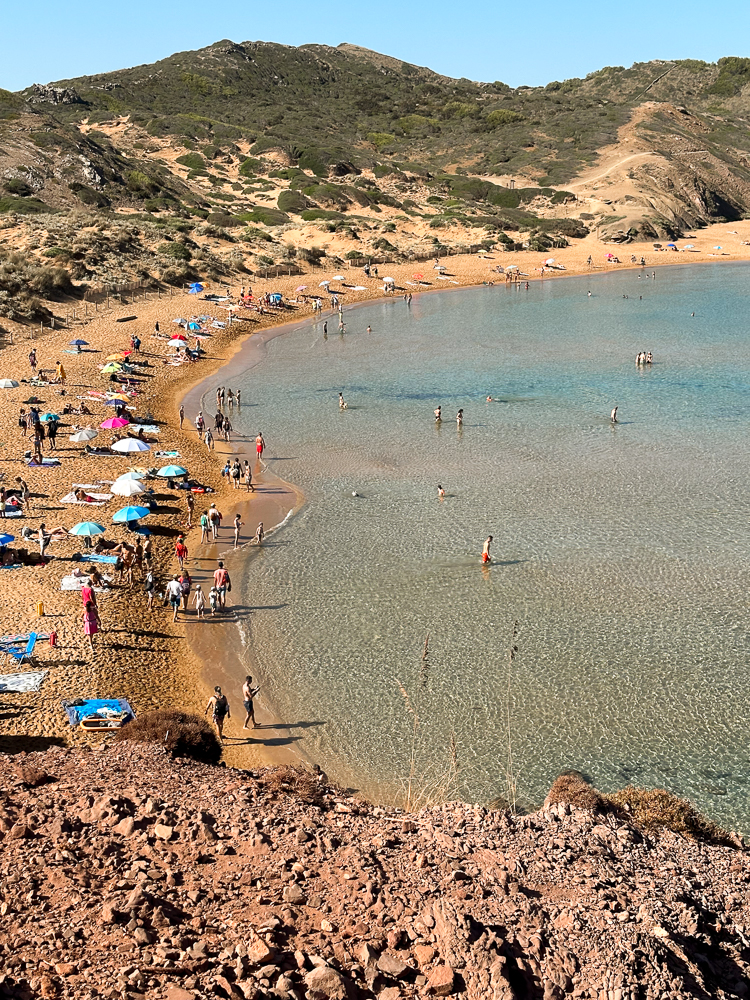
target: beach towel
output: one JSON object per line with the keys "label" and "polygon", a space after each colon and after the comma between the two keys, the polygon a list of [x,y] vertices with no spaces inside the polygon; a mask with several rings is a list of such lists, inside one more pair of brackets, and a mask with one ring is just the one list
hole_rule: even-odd
{"label": "beach towel", "polygon": [[[7,646],[14,646],[16,647],[25,646],[31,637],[31,633],[17,633],[0,637],[0,647]],[[49,640],[49,633],[37,632],[36,635],[38,641]]]}
{"label": "beach towel", "polygon": [[[62,578],[60,590],[65,591],[80,591],[84,585],[90,586],[90,579],[88,576],[78,577],[70,575]],[[94,587],[95,592],[100,593],[107,592],[107,588],[101,587]],[[103,579],[111,583],[113,578],[105,576]]]}
{"label": "beach towel", "polygon": [[61,462],[55,458],[43,458],[41,465],[34,458],[26,460],[26,466],[34,468],[60,466]]}
{"label": "beach towel", "polygon": [[[71,489],[73,490],[82,489],[88,491],[97,490],[99,487],[112,485],[113,481],[101,480],[99,482],[86,484],[76,483],[71,484]],[[110,499],[112,494],[107,494]]]}
{"label": "beach towel", "polygon": [[118,721],[122,723],[135,719],[135,714],[127,699],[76,699],[74,700],[62,700],[62,705],[70,722],[71,726],[77,726],[85,719],[96,719]]}
{"label": "beach towel", "polygon": [[133,424],[133,427],[137,427],[139,432],[141,430],[145,433],[149,433],[156,434],[160,433],[161,429],[159,426],[151,424]]}
{"label": "beach towel", "polygon": [[107,501],[112,499],[112,494],[90,493],[89,495],[93,497],[93,500],[81,500],[76,497],[74,492],[72,492],[60,499],[59,503],[69,504],[73,504],[91,506],[104,506]]}
{"label": "beach towel", "polygon": [[[22,509],[20,507],[16,508],[12,507],[6,507],[5,516],[6,518],[10,518],[21,517],[23,513]],[[3,520],[0,518],[0,522]]]}
{"label": "beach towel", "polygon": [[0,674],[0,692],[5,693],[24,693],[38,691],[44,678],[49,671],[46,670],[6,674]]}
{"label": "beach towel", "polygon": [[180,457],[179,451],[164,451],[158,450],[154,453],[156,457],[165,458],[169,457],[172,458],[176,457]]}
{"label": "beach towel", "polygon": [[11,569],[9,570],[21,568],[22,564],[9,564],[5,565],[0,565],[0,569]]}
{"label": "beach towel", "polygon": [[78,555],[79,560],[98,563],[116,564],[119,557],[114,555],[96,554],[97,553],[90,554],[82,553]]}

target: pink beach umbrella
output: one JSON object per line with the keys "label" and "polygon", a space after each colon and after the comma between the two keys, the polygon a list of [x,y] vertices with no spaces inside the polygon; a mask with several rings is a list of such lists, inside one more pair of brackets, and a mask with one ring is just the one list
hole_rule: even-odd
{"label": "pink beach umbrella", "polygon": [[124,427],[129,425],[130,421],[123,417],[112,417],[102,422],[99,426],[105,429],[115,429]]}

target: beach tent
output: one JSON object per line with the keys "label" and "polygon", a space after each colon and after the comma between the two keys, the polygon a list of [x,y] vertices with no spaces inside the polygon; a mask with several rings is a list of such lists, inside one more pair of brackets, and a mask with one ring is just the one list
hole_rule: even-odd
{"label": "beach tent", "polygon": [[121,453],[127,453],[144,452],[150,450],[150,445],[137,438],[125,438],[112,444],[112,450]]}
{"label": "beach tent", "polygon": [[191,330],[195,331],[196,330],[200,330],[200,323],[193,321],[192,321],[188,323],[188,329]]}
{"label": "beach tent", "polygon": [[194,282],[189,287],[189,294],[199,294],[203,289],[203,285],[197,282]]}
{"label": "beach tent", "polygon": [[78,431],[70,436],[69,440],[75,443],[80,443],[92,440],[98,436],[98,431],[90,427],[88,427]]}
{"label": "beach tent", "polygon": [[281,304],[283,296],[280,292],[276,292],[269,295],[269,303],[276,305]]}
{"label": "beach tent", "polygon": [[18,382],[12,379],[8,378],[0,379],[0,388],[15,388],[19,386]]}
{"label": "beach tent", "polygon": [[136,479],[125,476],[117,479],[110,487],[112,494],[119,496],[130,497],[141,493],[146,492],[146,488]]}
{"label": "beach tent", "polygon": [[161,468],[157,473],[158,476],[164,478],[178,478],[187,475],[187,471],[185,468],[175,465],[168,465]]}
{"label": "beach tent", "polygon": [[104,429],[112,429],[121,428],[129,425],[130,421],[124,417],[114,417],[104,420],[106,421],[101,422],[99,426]]}
{"label": "beach tent", "polygon": [[129,506],[121,509],[114,514],[112,518],[113,522],[118,523],[126,523],[138,520],[143,517],[147,516],[151,513],[148,508],[139,506]]}
{"label": "beach tent", "polygon": [[90,537],[104,533],[107,528],[95,522],[81,522],[72,527],[68,533],[75,536]]}

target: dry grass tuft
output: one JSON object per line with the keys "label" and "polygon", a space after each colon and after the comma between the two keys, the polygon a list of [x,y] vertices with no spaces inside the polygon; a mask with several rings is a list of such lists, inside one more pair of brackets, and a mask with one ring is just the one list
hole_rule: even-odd
{"label": "dry grass tuft", "polygon": [[115,740],[119,742],[127,741],[158,744],[164,747],[172,756],[190,758],[207,764],[217,764],[221,760],[222,746],[215,732],[205,718],[185,712],[171,709],[159,709],[139,716],[124,727],[115,731]]}
{"label": "dry grass tuft", "polygon": [[324,789],[316,774],[304,767],[300,766],[284,765],[267,771],[262,778],[262,782],[267,790],[276,794],[284,793],[293,795],[305,803],[320,806],[324,805]]}
{"label": "dry grass tuft", "polygon": [[735,846],[735,841],[730,834],[699,813],[691,803],[663,789],[643,789],[629,786],[608,797],[608,800],[616,806],[627,811],[634,825],[646,830],[667,829],[695,840],[719,843]]}
{"label": "dry grass tuft", "polygon": [[561,803],[565,803],[577,808],[595,812],[607,812],[607,803],[603,796],[590,784],[583,777],[578,771],[572,770],[563,773],[554,781],[545,801],[545,806]]}

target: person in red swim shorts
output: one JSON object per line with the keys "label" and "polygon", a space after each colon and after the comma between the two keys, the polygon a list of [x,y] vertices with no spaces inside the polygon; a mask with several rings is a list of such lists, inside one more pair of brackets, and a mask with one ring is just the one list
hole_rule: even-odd
{"label": "person in red swim shorts", "polygon": [[483,546],[482,555],[482,563],[486,564],[491,562],[490,549],[491,544],[493,540],[493,536],[490,535],[485,541]]}
{"label": "person in red swim shorts", "polygon": [[258,459],[262,458],[262,454],[265,448],[265,442],[261,432],[259,432],[255,439],[256,447],[256,451]]}

